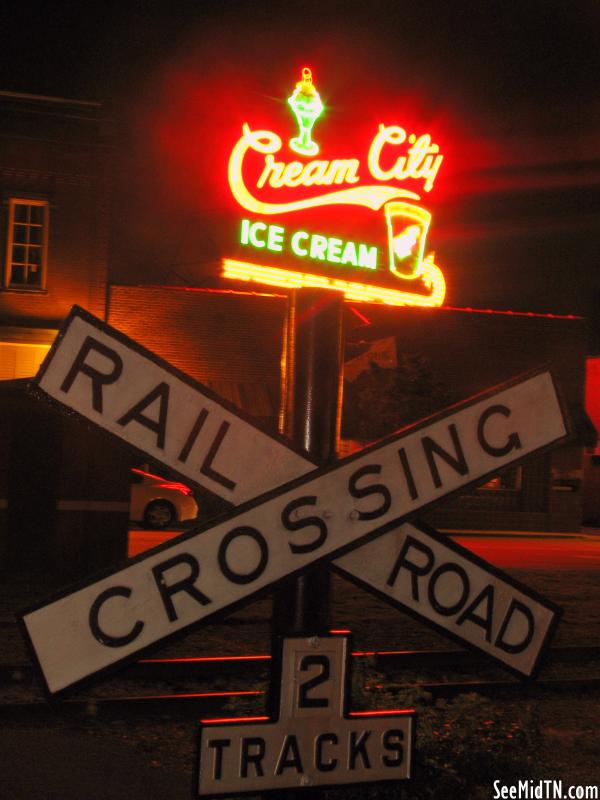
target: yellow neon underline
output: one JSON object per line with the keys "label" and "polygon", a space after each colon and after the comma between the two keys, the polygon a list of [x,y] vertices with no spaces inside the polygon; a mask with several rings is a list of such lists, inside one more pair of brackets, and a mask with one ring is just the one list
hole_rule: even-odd
{"label": "yellow neon underline", "polygon": [[293,289],[305,287],[318,288],[341,291],[348,300],[356,302],[377,302],[398,306],[407,306],[438,307],[442,305],[445,295],[445,281],[441,270],[428,258],[423,261],[423,278],[431,287],[431,294],[427,295],[391,289],[301,272],[245,262],[227,258],[222,261],[224,278],[247,281]]}

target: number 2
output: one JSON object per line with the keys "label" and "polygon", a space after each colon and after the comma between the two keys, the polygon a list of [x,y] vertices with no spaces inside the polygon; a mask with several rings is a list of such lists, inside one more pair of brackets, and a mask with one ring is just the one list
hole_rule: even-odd
{"label": "number 2", "polygon": [[320,673],[306,681],[300,686],[299,697],[299,708],[323,708],[329,705],[329,698],[310,697],[309,692],[321,684],[329,680],[330,676],[330,662],[328,656],[315,654],[304,656],[300,663],[299,671],[306,671],[313,666],[318,666],[322,669]]}

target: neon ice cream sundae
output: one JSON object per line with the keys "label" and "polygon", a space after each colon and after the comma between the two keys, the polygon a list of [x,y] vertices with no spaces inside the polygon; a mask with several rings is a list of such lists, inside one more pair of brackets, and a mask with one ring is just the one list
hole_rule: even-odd
{"label": "neon ice cream sundae", "polygon": [[311,139],[311,132],[315,122],[322,112],[324,107],[319,95],[312,81],[312,71],[306,67],[302,71],[302,80],[298,82],[292,95],[287,100],[294,113],[299,127],[299,135],[289,140],[289,146],[297,153],[307,156],[312,156],[318,153],[320,147]]}

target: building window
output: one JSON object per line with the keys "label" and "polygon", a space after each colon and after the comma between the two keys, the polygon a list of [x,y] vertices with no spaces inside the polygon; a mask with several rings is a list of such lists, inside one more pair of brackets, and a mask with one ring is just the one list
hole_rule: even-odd
{"label": "building window", "polygon": [[9,203],[9,211],[5,279],[6,288],[33,290],[45,288],[49,211],[48,201],[39,200],[10,198]]}

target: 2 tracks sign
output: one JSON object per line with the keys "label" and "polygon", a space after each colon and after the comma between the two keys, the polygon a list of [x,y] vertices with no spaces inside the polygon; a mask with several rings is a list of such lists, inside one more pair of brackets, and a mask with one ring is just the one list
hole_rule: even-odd
{"label": "2 tracks sign", "polygon": [[347,708],[349,647],[347,637],[286,638],[276,659],[279,684],[279,707],[276,719],[260,720],[203,720],[200,738],[200,765],[198,786],[200,795],[217,795],[322,785],[335,786],[367,782],[408,779],[411,774],[412,743],[414,738],[414,710],[363,712],[349,712]]}

